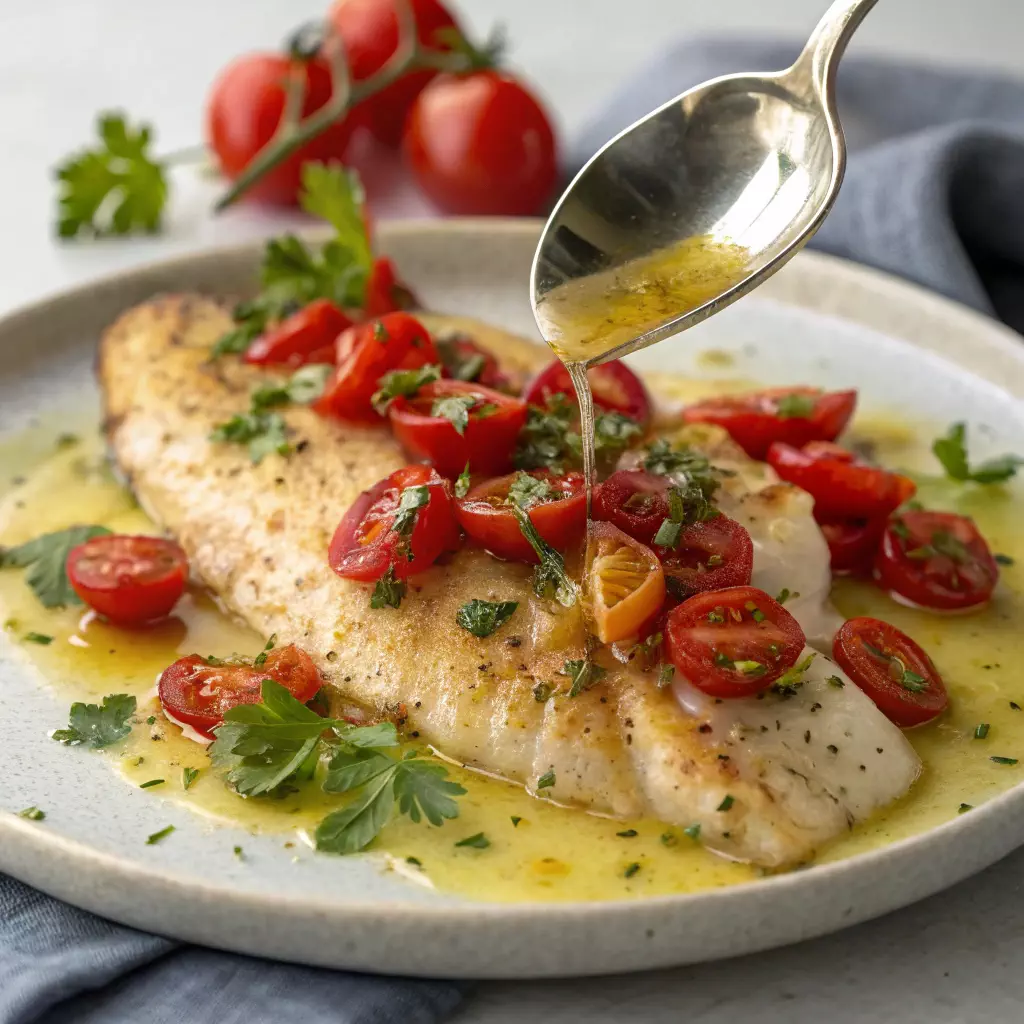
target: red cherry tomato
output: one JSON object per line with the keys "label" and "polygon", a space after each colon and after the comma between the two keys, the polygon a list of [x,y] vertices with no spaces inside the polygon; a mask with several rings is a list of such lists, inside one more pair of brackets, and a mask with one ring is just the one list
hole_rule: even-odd
{"label": "red cherry tomato", "polygon": [[[398,470],[360,494],[339,523],[329,547],[329,565],[339,576],[365,582],[376,581],[391,567],[398,578],[405,578],[426,571],[443,552],[459,547],[459,536],[448,483],[429,466],[408,466]],[[422,487],[426,489],[428,502],[416,510],[411,528],[394,530],[403,491]]]}
{"label": "red cherry tomato", "polygon": [[669,517],[669,507],[667,493],[670,482],[664,476],[657,476],[641,470],[618,470],[596,488],[592,503],[592,519],[610,522],[630,536],[649,546],[665,519]]}
{"label": "red cherry tomato", "polygon": [[692,524],[683,529],[677,546],[673,549],[656,546],[655,550],[662,562],[669,594],[676,598],[696,593],[745,586],[750,583],[753,564],[753,545],[749,533],[740,523],[720,514],[712,519]]}
{"label": "red cherry tomato", "polygon": [[261,703],[262,682],[269,678],[283,686],[300,702],[305,703],[312,699],[321,687],[322,678],[311,658],[297,646],[289,645],[269,652],[265,661],[260,667],[244,664],[212,665],[200,655],[190,655],[175,662],[161,674],[158,684],[158,693],[162,706],[171,717],[190,726],[207,738],[213,738],[213,730],[222,723],[225,712],[238,705]]}
{"label": "red cherry tomato", "polygon": [[855,684],[869,696],[883,714],[900,727],[907,728],[923,724],[939,716],[948,707],[948,696],[942,679],[926,652],[913,640],[894,626],[874,618],[862,617],[847,621],[835,635],[833,643],[833,658]]}
{"label": "red cherry tomato", "polygon": [[278,364],[296,367],[310,361],[310,356],[330,353],[330,357],[324,361],[333,363],[334,342],[340,333],[351,325],[352,321],[336,306],[325,298],[314,301],[253,341],[243,357],[246,362],[259,365]]}
{"label": "red cherry tomato", "polygon": [[875,561],[875,576],[884,588],[914,604],[928,608],[948,610],[974,607],[988,602],[998,579],[998,567],[987,544],[970,518],[950,513],[926,511],[908,511],[888,521]]}
{"label": "red cherry tomato", "polygon": [[872,518],[884,517],[914,495],[917,486],[908,478],[870,465],[860,460],[851,452],[829,442],[820,441],[807,444],[802,450],[781,442],[772,443],[767,454],[767,460],[781,478],[807,491],[815,499],[814,514],[821,520]]}
{"label": "red cherry tomato", "polygon": [[[652,405],[649,393],[640,378],[620,360],[612,360],[589,370],[588,375],[595,405],[602,410],[619,412],[646,427],[651,417]],[[530,404],[546,408],[552,395],[559,394],[568,396],[572,401],[576,401],[575,391],[567,370],[561,361],[555,360],[541,371],[527,387],[523,397]]]}
{"label": "red cherry tomato", "polygon": [[[477,384],[458,381],[441,380],[423,386],[412,398],[397,398],[390,405],[388,413],[394,435],[410,457],[430,461],[443,476],[457,477],[468,463],[471,472],[485,474],[501,473],[509,468],[519,432],[526,421],[527,407],[525,402]],[[459,401],[474,403],[468,407],[468,420],[460,431],[450,418],[440,414],[442,404],[457,410]]]}
{"label": "red cherry tomato", "polygon": [[512,77],[495,70],[482,70],[459,76],[441,75],[419,94],[408,116],[403,141],[404,156],[421,190],[447,213],[474,215],[533,215],[544,209],[558,178],[556,142],[547,114],[531,93]]}
{"label": "red cherry tomato", "polygon": [[[331,7],[328,17],[344,43],[350,74],[355,83],[375,75],[394,54],[399,44],[399,24],[396,12],[396,0],[340,0]],[[434,71],[422,70],[406,75],[360,104],[360,118],[380,141],[393,147],[398,146],[409,110],[418,95],[434,75]],[[460,31],[451,13],[438,0],[412,0],[410,5],[420,43],[430,50],[450,51],[450,43],[444,40],[444,30]]]}
{"label": "red cherry tomato", "polygon": [[[502,558],[530,563],[538,562],[536,553],[523,535],[508,499],[510,488],[518,473],[489,480],[472,488],[464,498],[456,499],[456,515],[461,526],[472,540],[492,553]],[[586,527],[586,501],[583,475],[574,472],[560,477],[540,470],[525,475],[549,484],[549,494],[527,508],[528,515],[541,537],[557,550],[565,551],[582,538]]]}
{"label": "red cherry tomato", "polygon": [[317,412],[353,422],[379,422],[381,417],[372,404],[372,396],[378,390],[380,379],[387,373],[395,370],[412,369],[440,361],[429,334],[420,322],[406,313],[397,312],[388,314],[372,322],[349,328],[337,339],[337,369],[328,381],[322,397],[313,405]]}
{"label": "red cherry tomato", "polygon": [[502,371],[495,356],[480,346],[470,337],[463,335],[435,339],[435,344],[442,362],[445,378],[475,382],[490,388],[508,393],[515,393],[516,389],[510,376]]}
{"label": "red cherry tomato", "polygon": [[68,554],[66,568],[69,581],[76,594],[90,607],[113,622],[122,625],[136,625],[164,617],[169,614],[184,590],[188,575],[187,556],[180,546],[172,541],[156,537],[109,534],[95,537],[73,548]]}
{"label": "red cherry tomato", "polygon": [[375,258],[367,283],[364,313],[368,319],[378,318],[388,313],[407,309],[416,305],[415,298],[409,289],[399,281],[394,265],[389,258]]}
{"label": "red cherry tomato", "polygon": [[829,546],[831,569],[834,575],[870,573],[874,556],[879,545],[885,526],[885,518],[870,519],[846,519],[819,522],[819,526]]}
{"label": "red cherry tomato", "polygon": [[697,594],[670,611],[667,620],[668,652],[681,677],[707,694],[717,698],[746,697],[765,690],[799,659],[805,645],[804,633],[796,619],[769,595],[753,587],[743,586]]}
{"label": "red cherry tomato", "polygon": [[857,395],[856,391],[826,392],[807,387],[793,387],[709,398],[683,410],[683,420],[687,423],[707,422],[722,426],[751,458],[763,459],[772,442],[782,442],[798,447],[817,440],[832,441],[840,434],[853,414]]}
{"label": "red cherry tomato", "polygon": [[[221,172],[231,180],[237,178],[277,130],[285,108],[285,84],[295,72],[303,78],[304,98],[301,115],[307,116],[324,106],[330,99],[332,91],[330,71],[324,59],[299,61],[280,54],[254,53],[237,58],[222,71],[213,86],[207,102],[206,133],[208,146],[215,153]],[[302,165],[307,162],[341,160],[349,141],[352,125],[346,121],[334,125],[299,149],[257,182],[245,194],[250,197],[275,204],[294,204],[300,190]]]}

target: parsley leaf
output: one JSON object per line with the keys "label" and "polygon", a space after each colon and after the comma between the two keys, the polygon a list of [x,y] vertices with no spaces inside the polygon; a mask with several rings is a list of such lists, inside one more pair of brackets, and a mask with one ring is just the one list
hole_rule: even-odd
{"label": "parsley leaf", "polygon": [[457,847],[466,847],[478,849],[485,849],[491,846],[490,840],[481,832],[457,841],[454,845]]}
{"label": "parsley leaf", "polygon": [[776,414],[780,419],[809,418],[813,415],[817,402],[818,394],[810,395],[796,392],[783,395],[776,403]]}
{"label": "parsley leaf", "polygon": [[469,413],[480,400],[478,396],[472,395],[451,395],[435,399],[431,409],[431,416],[446,418],[453,426],[458,434],[463,435],[469,422]]}
{"label": "parsley leaf", "polygon": [[59,237],[68,239],[84,233],[96,236],[129,234],[139,230],[152,233],[159,230],[163,208],[167,197],[167,186],[164,168],[148,153],[152,130],[146,124],[133,131],[121,114],[104,113],[97,120],[98,146],[73,155],[57,168],[56,177],[59,183],[57,229]]}
{"label": "parsley leaf", "polygon": [[554,490],[549,482],[542,478],[535,477],[523,471],[518,471],[515,475],[509,488],[507,501],[524,509],[528,509],[536,505],[552,499],[554,495]]}
{"label": "parsley leaf", "polygon": [[609,411],[596,415],[595,420],[595,453],[599,455],[620,451],[628,447],[643,434],[643,430],[639,423],[619,412]]}
{"label": "parsley leaf", "polygon": [[511,507],[523,535],[533,548],[541,563],[534,569],[533,584],[534,592],[541,597],[553,598],[564,607],[571,607],[577,601],[577,590],[576,585],[566,572],[562,556],[541,537],[534,526],[527,512],[514,502]]}
{"label": "parsley leaf", "polygon": [[381,387],[372,395],[372,404],[377,411],[383,414],[393,399],[397,397],[408,397],[414,395],[425,385],[441,378],[441,369],[438,365],[432,364],[409,370],[398,370],[387,373],[378,382]]}
{"label": "parsley leaf", "polygon": [[563,395],[554,395],[549,400],[547,410],[542,410],[533,406],[529,407],[526,422],[520,432],[517,446],[513,459],[514,466],[519,469],[548,469],[557,474],[561,474],[567,464],[574,464],[578,459],[579,435],[571,430],[576,417],[576,412]]}
{"label": "parsley leaf", "polygon": [[44,606],[50,608],[78,605],[82,602],[71,586],[66,573],[66,563],[68,555],[73,548],[94,537],[110,534],[108,529],[98,526],[73,526],[67,529],[44,534],[21,545],[0,549],[0,568],[27,568],[25,580]]}
{"label": "parsley leaf", "polygon": [[[428,505],[430,498],[429,488],[425,485],[417,485],[404,488],[400,496],[395,516],[390,530],[404,537],[409,537],[414,529],[419,510]],[[408,556],[412,561],[411,551]]]}
{"label": "parsley leaf", "polygon": [[266,385],[254,391],[251,397],[251,412],[258,414],[278,405],[293,404],[307,405],[317,400],[323,393],[327,380],[335,368],[329,364],[312,363],[300,368],[285,382],[279,385]]}
{"label": "parsley leaf", "polygon": [[407,591],[407,584],[402,580],[396,578],[393,565],[377,580],[369,602],[372,609],[379,609],[387,607],[398,609]]}
{"label": "parsley leaf", "polygon": [[358,175],[339,164],[308,163],[303,166],[302,176],[303,190],[299,201],[306,212],[327,222],[335,228],[336,236],[331,242],[338,254],[344,254],[351,264],[363,269],[368,274],[373,262],[373,255],[364,214],[365,195]]}
{"label": "parsley leaf", "polygon": [[1016,455],[1008,454],[984,461],[972,469],[969,465],[966,448],[966,423],[959,422],[951,425],[946,435],[935,440],[932,446],[933,452],[950,478],[962,482],[971,481],[982,484],[989,484],[1003,482],[1015,475],[1018,467],[1024,465],[1024,458]]}
{"label": "parsley leaf", "polygon": [[253,464],[259,464],[267,455],[274,454],[287,455],[292,450],[286,434],[286,425],[279,414],[266,412],[251,412],[234,416],[229,420],[215,427],[209,436],[210,440],[216,442],[244,444],[248,446],[248,451]]}
{"label": "parsley leaf", "polygon": [[607,674],[605,669],[587,660],[566,660],[560,673],[571,680],[571,686],[569,692],[569,698],[575,697],[598,682]]}
{"label": "parsley leaf", "polygon": [[493,602],[478,599],[474,599],[461,606],[456,614],[456,623],[476,637],[483,638],[491,635],[509,619],[518,607],[518,603],[513,601]]}
{"label": "parsley leaf", "polygon": [[125,694],[112,694],[104,697],[100,705],[76,702],[71,705],[68,728],[53,731],[52,739],[70,745],[85,744],[93,748],[101,748],[112,744],[128,735],[131,730],[129,720],[136,710],[136,697]]}

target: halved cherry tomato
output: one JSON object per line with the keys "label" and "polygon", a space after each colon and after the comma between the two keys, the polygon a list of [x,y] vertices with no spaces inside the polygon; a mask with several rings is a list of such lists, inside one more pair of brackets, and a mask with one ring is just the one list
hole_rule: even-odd
{"label": "halved cherry tomato", "polygon": [[[390,567],[397,578],[405,578],[426,571],[443,552],[459,546],[459,530],[455,519],[449,485],[429,466],[416,465],[403,467],[360,494],[339,523],[329,547],[329,565],[339,576],[366,582],[378,580]],[[411,528],[396,530],[395,525],[403,493],[413,488],[425,488],[428,502],[414,511]]]}
{"label": "halved cherry tomato", "polygon": [[829,442],[817,441],[807,444],[802,450],[781,442],[772,443],[767,454],[767,460],[781,478],[805,490],[815,499],[814,514],[820,520],[871,518],[884,517],[914,495],[917,486],[908,478],[865,463],[849,451]]}
{"label": "halved cherry tomato", "polygon": [[[455,501],[456,517],[468,536],[478,544],[501,558],[532,563],[539,561],[535,551],[523,535],[508,499],[509,490],[518,473],[489,480],[472,488],[465,497]],[[528,516],[542,538],[556,550],[564,551],[583,536],[586,525],[586,499],[583,475],[575,472],[560,477],[541,470],[523,474],[548,484],[549,494],[527,508]]]}
{"label": "halved cherry tomato", "polygon": [[923,724],[940,715],[948,705],[948,696],[942,679],[926,652],[913,640],[894,626],[875,618],[861,617],[846,621],[835,636],[833,643],[833,658],[855,684],[869,696],[883,714],[900,727],[907,728]]}
{"label": "halved cherry tomato", "polygon": [[676,597],[714,590],[744,586],[750,583],[753,563],[753,544],[746,527],[722,514],[711,519],[691,524],[682,530],[678,545],[673,549],[658,547],[654,549],[662,562],[671,596]]}
{"label": "halved cherry tomato", "polygon": [[832,441],[840,434],[853,414],[857,395],[856,391],[827,392],[807,387],[769,389],[757,392],[708,398],[685,409],[682,415],[685,423],[707,422],[722,426],[751,458],[763,459],[772,442],[782,442],[798,447],[817,440]]}
{"label": "halved cherry tomato", "polygon": [[592,523],[588,538],[586,590],[598,638],[605,643],[613,643],[638,635],[642,626],[658,613],[665,601],[665,584],[663,570],[654,552],[609,523]]}
{"label": "halved cherry tomato", "polygon": [[[252,53],[237,58],[222,71],[213,85],[207,102],[206,133],[208,146],[216,156],[220,170],[230,180],[236,179],[279,128],[285,109],[286,85],[296,74],[302,83],[303,93],[301,116],[306,117],[323,107],[332,97],[332,84],[329,66],[322,58],[298,60],[276,53]],[[300,189],[302,165],[307,162],[341,161],[350,139],[354,119],[347,118],[329,126],[325,131],[299,148],[247,190],[246,197],[276,204],[295,204]]]}
{"label": "halved cherry tomato", "polygon": [[368,323],[352,327],[342,333],[337,342],[337,366],[321,398],[313,405],[317,412],[353,422],[379,422],[381,417],[372,404],[372,397],[378,388],[381,377],[393,370],[413,369],[440,361],[427,330],[414,317],[402,312],[394,312]]}
{"label": "halved cherry tomato", "polygon": [[158,694],[163,707],[172,718],[191,726],[206,738],[213,738],[213,730],[222,723],[225,712],[239,705],[260,703],[262,683],[269,678],[283,686],[300,702],[305,703],[312,699],[322,686],[322,678],[311,658],[297,646],[289,645],[269,652],[264,663],[258,667],[247,664],[231,664],[211,665],[208,660],[198,655],[191,655],[180,659],[163,671],[158,682]]}
{"label": "halved cherry tomato", "polygon": [[952,513],[925,511],[907,511],[891,519],[886,526],[875,561],[875,576],[884,588],[917,605],[928,608],[952,610],[978,606],[988,601],[998,580],[998,567],[987,544],[970,518]]}
{"label": "halved cherry tomato", "polygon": [[333,347],[338,335],[353,324],[351,319],[329,300],[320,299],[312,302],[253,341],[244,355],[244,361],[253,364],[280,364],[296,367],[308,362],[315,352],[320,357],[326,352],[332,353],[326,362],[334,363]]}
{"label": "halved cherry tomato", "polygon": [[665,477],[656,475],[640,470],[620,470],[615,472],[595,489],[592,504],[592,517],[597,520],[610,522],[627,534],[645,544],[649,545],[665,519],[669,517],[669,507],[667,493],[671,482]]}
{"label": "halved cherry tomato", "polygon": [[[603,410],[619,412],[646,427],[651,417],[652,405],[649,393],[640,378],[620,360],[612,360],[589,370],[588,375],[595,405]],[[547,406],[552,395],[559,394],[566,395],[575,403],[575,391],[567,370],[561,361],[555,360],[540,372],[528,386],[523,396],[526,402],[543,408]]]}
{"label": "halved cherry tomato", "polygon": [[412,293],[398,278],[393,262],[387,258],[379,257],[374,260],[367,282],[364,312],[367,318],[372,319],[381,317],[388,313],[409,309],[417,304]]}
{"label": "halved cherry tomato", "polygon": [[475,382],[494,389],[508,393],[518,393],[509,375],[502,371],[495,356],[480,346],[471,337],[460,334],[448,337],[435,338],[435,345],[439,353],[444,370],[444,377],[451,379]]}
{"label": "halved cherry tomato", "polygon": [[[486,474],[501,473],[509,468],[519,432],[526,420],[527,407],[525,402],[477,384],[447,380],[441,380],[426,385],[410,398],[399,397],[391,403],[388,413],[395,437],[411,457],[430,461],[443,476],[457,477],[468,463],[471,472]],[[460,428],[440,412],[446,407],[457,412],[459,401],[468,403],[468,420]]]}
{"label": "halved cherry tomato", "polygon": [[670,612],[667,621],[669,654],[682,677],[699,689],[713,697],[726,698],[751,696],[766,689],[799,659],[806,643],[803,631],[796,619],[769,595],[749,585],[702,593],[688,599]]}
{"label": "halved cherry tomato", "polygon": [[[399,23],[396,7],[402,0],[338,0],[330,9],[328,17],[343,41],[350,74],[354,82],[361,82],[378,72],[395,53],[399,44]],[[405,75],[358,105],[359,115],[379,141],[390,146],[398,146],[409,110],[418,94],[436,73],[431,70],[419,70]],[[419,42],[428,49],[446,51],[451,48],[443,30],[460,31],[451,13],[437,0],[413,0],[409,5]]]}
{"label": "halved cherry tomato", "polygon": [[187,555],[176,542],[156,537],[109,534],[95,537],[71,549],[65,562],[68,579],[76,594],[90,607],[113,622],[122,625],[136,625],[164,617],[169,614],[184,590],[188,575]]}
{"label": "halved cherry tomato", "polygon": [[837,575],[870,573],[874,556],[878,548],[886,523],[884,518],[869,519],[839,519],[819,522],[819,526],[828,544],[832,572]]}

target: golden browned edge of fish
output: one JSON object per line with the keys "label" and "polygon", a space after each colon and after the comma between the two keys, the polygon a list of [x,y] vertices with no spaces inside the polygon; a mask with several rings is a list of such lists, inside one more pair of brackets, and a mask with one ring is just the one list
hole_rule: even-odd
{"label": "golden browned edge of fish", "polygon": [[[295,452],[252,465],[244,446],[210,442],[212,427],[248,409],[250,391],[269,375],[232,357],[209,362],[210,347],[232,323],[224,305],[196,295],[165,295],[125,312],[102,337],[98,366],[105,411],[105,431],[117,463],[146,512],[184,546],[195,574],[237,615],[262,635],[301,645],[313,658],[333,691],[374,715],[391,718],[450,758],[524,784],[532,790],[543,775],[553,771],[556,782],[542,794],[557,802],[619,817],[649,816],[684,827],[699,822],[704,845],[729,856],[773,867],[805,861],[822,837],[820,830],[794,822],[758,779],[742,777],[726,755],[731,741],[682,711],[669,689],[659,689],[656,674],[611,662],[604,682],[576,696],[537,701],[533,691],[539,682],[568,686],[559,671],[567,658],[583,656],[579,609],[566,612],[532,596],[529,568],[467,548],[410,581],[409,593],[399,610],[369,608],[369,587],[336,577],[327,564],[328,543],[341,516],[358,494],[406,461],[386,427],[358,427],[325,419],[304,406],[282,409]],[[471,320],[423,316],[429,328],[463,326],[507,366],[528,370],[551,358],[544,349]],[[519,611],[495,636],[480,640],[455,624],[456,609],[472,598],[519,601]],[[727,794],[734,799],[728,815],[717,811]]]}

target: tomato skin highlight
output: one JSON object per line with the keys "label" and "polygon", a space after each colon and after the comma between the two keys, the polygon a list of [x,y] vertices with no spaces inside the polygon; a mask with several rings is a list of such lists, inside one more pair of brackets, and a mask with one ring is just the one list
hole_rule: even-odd
{"label": "tomato skin highlight", "polygon": [[[390,405],[388,413],[394,435],[410,457],[428,461],[444,476],[456,478],[468,463],[471,473],[500,474],[509,468],[519,432],[527,419],[527,407],[525,402],[474,383],[441,380],[426,385],[412,398],[397,398]],[[458,396],[478,396],[478,406],[492,405],[497,408],[481,416],[470,410],[468,423],[461,435],[449,420],[431,413],[434,401]]]}
{"label": "tomato skin highlight", "polygon": [[[798,661],[806,642],[803,631],[796,619],[769,595],[753,587],[741,586],[699,594],[686,600],[669,613],[667,621],[668,652],[681,677],[708,695],[718,698],[735,698],[755,695],[765,690]],[[747,672],[734,666],[744,662],[760,665],[761,670]],[[759,622],[755,617],[755,609],[762,617]]]}
{"label": "tomato skin highlight", "polygon": [[820,521],[819,526],[829,546],[831,571],[835,575],[870,575],[875,554],[879,546],[887,522],[884,518],[869,519],[845,519]]}
{"label": "tomato skin highlight", "polygon": [[957,610],[981,606],[989,600],[999,578],[999,569],[986,542],[971,519],[953,513],[913,510],[892,517],[886,526],[875,558],[874,576],[883,588],[921,607],[942,610]]}
{"label": "tomato skin highlight", "polygon": [[[496,556],[506,559],[534,564],[540,560],[524,536],[510,506],[505,500],[516,474],[510,474],[476,485],[463,498],[455,498],[455,508],[458,521],[470,539]],[[527,509],[528,516],[542,538],[556,550],[565,551],[582,538],[586,528],[586,497],[583,474],[576,472],[558,476],[542,471],[534,471],[527,474],[534,478],[546,480],[561,498],[536,504]]]}
{"label": "tomato skin highlight", "polygon": [[404,158],[420,188],[440,209],[452,214],[475,215],[531,215],[539,212],[551,196],[558,177],[556,142],[549,118],[538,100],[519,81],[500,71],[488,69],[461,75],[442,75],[430,82],[417,98],[408,115],[403,138]]}
{"label": "tomato skin highlight", "polygon": [[[809,387],[791,387],[710,398],[684,409],[682,416],[684,423],[712,423],[723,427],[751,458],[763,460],[772,442],[783,442],[799,449],[812,441],[833,441],[843,430],[855,410],[857,391],[823,392]],[[796,396],[815,401],[809,416],[779,416],[779,402],[790,396]]]}
{"label": "tomato skin highlight", "polygon": [[[215,154],[220,171],[230,180],[236,179],[277,131],[285,109],[285,84],[296,70],[304,79],[303,118],[318,110],[331,99],[332,87],[329,65],[320,57],[304,62],[276,53],[251,53],[237,58],[224,68],[212,86],[207,102],[206,135],[208,148]],[[332,124],[326,131],[303,146],[260,179],[245,193],[246,197],[272,204],[289,205],[296,203],[301,186],[301,168],[305,162],[342,160],[352,132],[351,121]]]}
{"label": "tomato skin highlight", "polygon": [[673,549],[656,547],[655,551],[662,563],[667,579],[676,581],[676,589],[690,594],[747,586],[751,581],[753,562],[753,544],[748,531],[743,525],[721,513],[712,519],[691,524],[683,529],[678,545]]}
{"label": "tomato skin highlight", "polygon": [[245,362],[257,365],[282,365],[297,367],[311,361],[310,357],[324,350],[332,353],[327,362],[334,363],[333,352],[334,343],[339,334],[353,324],[349,317],[329,300],[321,299],[312,302],[259,337],[252,342],[243,357]]}
{"label": "tomato skin highlight", "polygon": [[370,322],[350,327],[339,336],[336,345],[336,369],[326,385],[323,395],[312,406],[320,414],[356,423],[379,423],[383,417],[372,405],[372,397],[379,387],[380,379],[388,372],[415,368],[439,362],[439,357],[427,330],[418,320],[404,312],[394,312]]}
{"label": "tomato skin highlight", "polygon": [[134,626],[167,617],[184,591],[188,576],[188,561],[184,550],[175,542],[158,537],[110,534],[95,537],[72,549],[68,554],[66,568],[69,581],[76,594],[92,609],[118,625]]}
{"label": "tomato skin highlight", "polygon": [[297,646],[289,645],[269,652],[263,665],[234,664],[212,665],[200,655],[190,655],[175,662],[161,674],[158,684],[158,694],[162,707],[173,719],[191,726],[205,738],[214,739],[213,730],[222,723],[225,712],[239,705],[260,703],[262,683],[268,677],[283,686],[302,704],[311,700],[322,686],[322,678],[311,658]]}
{"label": "tomato skin highlight", "polygon": [[[948,706],[948,695],[943,681],[927,653],[912,639],[894,626],[874,618],[862,617],[846,621],[833,639],[833,657],[850,679],[869,696],[883,714],[898,726],[908,728],[924,724],[939,716]],[[909,686],[900,684],[906,670],[915,674],[922,681],[910,680]],[[871,652],[866,643],[880,653]]]}
{"label": "tomato skin highlight", "polygon": [[[329,547],[328,560],[332,570],[342,577],[364,582],[377,581],[390,567],[398,578],[403,579],[428,570],[443,552],[457,548],[461,540],[455,518],[449,484],[429,466],[416,465],[401,468],[360,494],[341,519]],[[418,510],[415,523],[405,545],[401,536],[392,529],[402,492],[407,487],[427,486],[429,502]]]}
{"label": "tomato skin highlight", "polygon": [[[343,41],[352,82],[361,82],[375,74],[394,55],[399,43],[399,25],[395,0],[340,0],[329,9],[328,18]],[[427,69],[409,73],[359,104],[358,117],[380,142],[394,148],[400,144],[406,119],[415,99],[437,72]],[[452,15],[438,0],[412,0],[410,5],[420,43],[428,49],[447,51],[451,48],[438,34],[446,29],[462,32]]]}
{"label": "tomato skin highlight", "polygon": [[[643,382],[626,364],[619,360],[613,360],[587,370],[595,406],[601,410],[618,412],[638,422],[641,426],[647,427],[652,415],[652,400]],[[576,394],[570,377],[563,363],[556,359],[537,374],[524,391],[523,398],[527,403],[543,408],[547,407],[552,396],[558,394],[567,396],[571,402],[576,403]]]}
{"label": "tomato skin highlight", "polygon": [[907,477],[869,465],[839,446],[828,442],[811,442],[801,450],[785,443],[774,442],[767,452],[767,460],[781,478],[805,490],[815,499],[814,514],[819,520],[852,519],[873,519],[885,516],[916,494],[916,485]]}

